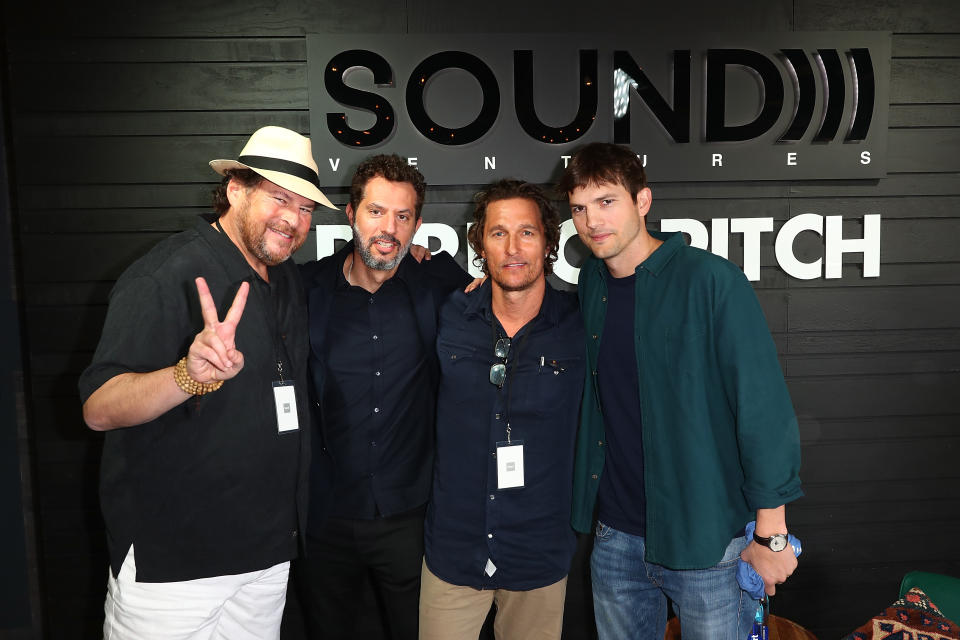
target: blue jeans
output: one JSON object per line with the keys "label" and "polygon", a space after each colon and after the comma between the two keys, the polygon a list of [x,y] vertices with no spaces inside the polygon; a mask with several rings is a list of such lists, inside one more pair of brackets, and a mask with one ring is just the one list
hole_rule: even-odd
{"label": "blue jeans", "polygon": [[741,590],[736,580],[736,569],[739,555],[746,545],[744,537],[733,538],[718,565],[700,570],[672,570],[660,565],[645,562],[645,539],[616,530],[598,522],[591,560],[591,573],[596,624],[600,640],[663,640],[666,622],[666,597],[671,599],[675,613],[679,616],[684,640],[745,640],[750,633],[757,603]]}

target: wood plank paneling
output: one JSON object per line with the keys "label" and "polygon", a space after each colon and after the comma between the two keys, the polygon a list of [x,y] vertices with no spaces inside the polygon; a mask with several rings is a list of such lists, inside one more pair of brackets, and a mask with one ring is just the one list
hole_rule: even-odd
{"label": "wood plank paneling", "polygon": [[[960,574],[960,555],[952,534],[960,519],[960,476],[955,465],[960,446],[960,179],[960,7],[955,0],[923,0],[909,3],[825,0],[697,2],[686,8],[610,0],[590,9],[567,2],[460,4],[421,0],[400,4],[376,0],[341,3],[307,0],[129,4],[113,0],[91,6],[58,0],[53,4],[8,3],[3,6],[14,143],[18,242],[32,402],[29,408],[37,466],[36,483],[49,637],[97,637],[106,568],[103,525],[96,502],[96,471],[102,437],[83,426],[75,382],[98,341],[110,288],[122,269],[167,234],[192,225],[197,214],[207,211],[216,176],[205,163],[235,154],[253,129],[268,123],[308,132],[305,33],[570,33],[573,17],[578,32],[667,33],[695,33],[728,24],[731,31],[880,30],[892,32],[888,176],[874,181],[659,183],[653,168],[652,228],[665,218],[773,217],[776,229],[801,212],[844,216],[846,237],[857,236],[863,214],[882,214],[881,277],[862,279],[857,255],[846,256],[842,280],[795,280],[779,269],[769,241],[761,248],[761,282],[754,283],[774,336],[800,422],[806,497],[789,508],[789,520],[806,545],[799,571],[778,592],[775,612],[797,620],[824,638],[846,634],[894,598],[901,574],[916,568]],[[469,214],[474,184],[430,188],[424,218],[460,226]],[[588,605],[570,605],[566,638],[590,637]],[[803,260],[823,256],[824,239],[801,233],[794,248]],[[574,569],[581,600],[586,597],[583,554]],[[342,213],[317,212],[315,223],[343,223]],[[325,189],[338,205],[347,201],[345,188]],[[743,260],[739,239],[731,237],[730,258]],[[313,236],[297,259],[312,257]],[[51,161],[52,152],[68,161],[67,170]],[[286,639],[303,637],[288,625]],[[922,530],[924,545],[910,544]]]}
{"label": "wood plank paneling", "polygon": [[[47,63],[23,63],[14,67],[12,82],[18,88],[13,94],[14,106],[18,111],[69,112],[85,111],[120,112],[145,110],[164,111],[235,109],[260,109],[265,102],[281,109],[306,109],[306,62],[208,63],[158,64],[101,63],[86,65],[58,65]],[[119,87],[137,87],[136,91],[115,91]],[[50,86],[57,86],[58,90],[51,93]]]}
{"label": "wood plank paneling", "polygon": [[960,34],[960,13],[954,0],[914,0],[910,2],[897,2],[869,0],[853,0],[842,2],[831,0],[796,0],[794,4],[795,30],[870,30],[922,34]]}
{"label": "wood plank paneling", "polygon": [[911,329],[954,329],[960,327],[960,287],[951,285],[936,286],[842,289],[795,290],[790,292],[790,305],[789,326],[791,331],[829,331]]}
{"label": "wood plank paneling", "polygon": [[960,60],[953,58],[945,59],[900,59],[891,61],[890,96],[890,104],[917,103],[960,103]]}
{"label": "wood plank paneling", "polygon": [[111,39],[121,35],[129,38],[180,37],[279,37],[302,36],[306,33],[402,33],[408,30],[406,5],[378,0],[356,0],[348,3],[310,0],[244,0],[240,2],[225,3],[218,0],[196,0],[132,4],[119,0],[101,0],[93,6],[63,0],[52,0],[43,4],[25,3],[5,3],[4,10],[11,34],[35,34],[38,23],[44,25],[44,36],[76,38],[78,25],[82,25],[84,37]]}
{"label": "wood plank paneling", "polygon": [[877,351],[886,353],[906,351],[927,351],[954,350],[960,343],[960,327],[946,329],[876,330],[834,331],[791,333],[787,338],[787,351],[792,354],[837,353],[852,354]]}
{"label": "wood plank paneling", "polygon": [[917,57],[924,58],[960,58],[960,35],[956,34],[894,34],[892,40],[892,57],[897,58]]}
{"label": "wood plank paneling", "polygon": [[409,5],[409,33],[605,33],[609,32],[645,34],[673,30],[678,31],[713,31],[720,25],[729,25],[728,31],[790,31],[793,27],[792,0],[746,0],[722,3],[697,2],[695,9],[684,11],[682,21],[678,20],[676,4],[644,3],[641,10],[633,0],[609,0],[588,10],[581,5],[553,2],[549,0],[530,0],[520,3],[509,0],[495,0],[483,3],[466,3],[453,10],[444,0],[413,0]]}

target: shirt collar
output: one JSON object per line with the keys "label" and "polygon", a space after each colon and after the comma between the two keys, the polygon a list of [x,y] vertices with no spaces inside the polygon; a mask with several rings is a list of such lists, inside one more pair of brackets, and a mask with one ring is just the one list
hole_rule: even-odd
{"label": "shirt collar", "polygon": [[[239,280],[255,277],[254,282],[263,280],[257,272],[250,266],[240,248],[236,246],[230,237],[211,225],[220,218],[215,214],[201,214],[196,226],[200,234],[207,242],[211,248],[216,258],[220,260],[230,277]],[[272,282],[272,275],[278,267],[268,267],[268,273]]]}
{"label": "shirt collar", "polygon": [[[355,244],[353,240],[351,240],[335,254],[335,262],[337,282],[337,287],[349,287],[343,272],[343,268],[347,257],[354,252]],[[416,264],[416,259],[408,252],[401,261],[395,273],[388,280],[396,278],[406,284],[410,283],[411,277],[417,277],[410,272],[414,268],[411,264]]]}
{"label": "shirt collar", "polygon": [[[664,233],[649,231],[648,233],[654,238],[664,242],[640,264],[635,268],[635,274],[641,267],[658,277],[676,254],[686,243],[681,232]],[[593,257],[594,267],[601,276],[606,277],[609,273],[604,261]]]}
{"label": "shirt collar", "polygon": [[686,244],[680,232],[663,233],[655,232],[649,232],[653,238],[663,241],[663,243],[637,267],[642,267],[650,272],[655,276],[659,276],[660,274],[680,249]]}
{"label": "shirt collar", "polygon": [[[468,295],[468,301],[464,311],[464,315],[479,315],[489,322],[493,322],[492,301],[492,285],[489,277],[480,287]],[[560,321],[557,293],[548,281],[544,290],[544,297],[537,315],[532,322],[537,323],[541,318],[553,325],[558,325]]]}

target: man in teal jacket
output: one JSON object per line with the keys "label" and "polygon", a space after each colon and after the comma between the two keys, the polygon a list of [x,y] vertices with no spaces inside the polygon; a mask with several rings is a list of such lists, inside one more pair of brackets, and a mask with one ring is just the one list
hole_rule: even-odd
{"label": "man in teal jacket", "polygon": [[[588,362],[575,469],[572,525],[580,532],[590,531],[596,519],[596,536],[591,562],[595,615],[600,639],[663,638],[668,596],[680,618],[684,640],[745,639],[757,606],[739,588],[735,576],[738,556],[750,563],[763,579],[768,595],[794,571],[797,561],[786,542],[785,504],[802,496],[799,477],[800,451],[796,419],[766,322],[752,287],[737,266],[710,253],[686,245],[681,234],[650,233],[644,223],[652,201],[642,164],[632,151],[612,144],[597,143],[586,146],[572,158],[557,188],[568,194],[573,220],[582,241],[594,254],[581,266],[579,292],[586,330]],[[746,523],[756,518],[756,537],[748,544],[743,536]]]}

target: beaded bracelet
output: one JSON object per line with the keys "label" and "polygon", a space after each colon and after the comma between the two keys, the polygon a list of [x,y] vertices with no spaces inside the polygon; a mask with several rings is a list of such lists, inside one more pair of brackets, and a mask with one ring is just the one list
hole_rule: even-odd
{"label": "beaded bracelet", "polygon": [[217,390],[223,385],[224,381],[222,380],[206,383],[202,383],[195,380],[188,374],[186,364],[187,358],[184,357],[179,360],[174,369],[174,378],[178,386],[185,392],[192,395],[203,395]]}

